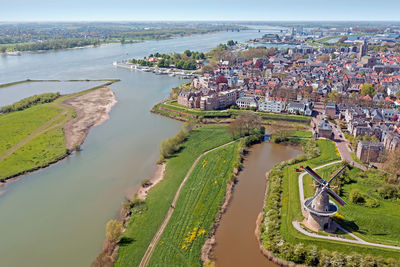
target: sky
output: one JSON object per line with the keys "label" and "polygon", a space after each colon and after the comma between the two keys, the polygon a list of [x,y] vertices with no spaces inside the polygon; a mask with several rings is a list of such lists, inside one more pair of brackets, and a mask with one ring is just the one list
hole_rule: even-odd
{"label": "sky", "polygon": [[159,21],[170,20],[228,20],[299,21],[351,20],[355,21],[362,20],[400,20],[400,0],[288,0],[199,0],[195,1],[185,0],[0,0],[0,21],[144,21],[155,20]]}

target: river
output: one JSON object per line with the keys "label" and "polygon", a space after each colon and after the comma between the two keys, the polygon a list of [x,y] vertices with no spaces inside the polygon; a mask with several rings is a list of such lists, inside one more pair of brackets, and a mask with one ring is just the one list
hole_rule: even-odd
{"label": "river", "polygon": [[[40,53],[24,53],[20,56],[0,56],[0,83],[5,83],[28,79],[94,79],[117,78],[122,80],[110,86],[116,95],[117,102],[110,114],[110,119],[103,124],[92,129],[82,147],[83,151],[47,168],[22,177],[0,188],[0,265],[7,267],[88,266],[100,251],[105,234],[105,222],[117,216],[125,196],[133,193],[141,179],[151,176],[158,154],[158,146],[162,139],[175,135],[182,123],[149,113],[150,109],[155,103],[168,96],[170,89],[183,82],[177,78],[113,68],[112,61],[135,57],[140,58],[156,52],[182,52],[187,49],[199,51],[208,51],[219,44],[231,39],[242,42],[252,38],[257,38],[269,31],[264,29],[260,32],[254,31],[226,32],[123,45],[114,44],[91,48],[77,49]],[[30,96],[32,90],[16,90],[21,87],[16,86],[6,89],[12,94],[6,102]],[[59,91],[55,84],[54,92]]]}
{"label": "river", "polygon": [[293,158],[302,153],[301,151],[292,147],[270,143],[263,143],[254,146],[249,149],[249,153],[245,157],[243,170],[239,173],[238,182],[235,187],[233,196],[226,212],[222,217],[221,221],[216,233],[216,246],[214,252],[216,259],[216,265],[219,267],[235,267],[250,266],[254,267],[273,266],[278,266],[270,261],[261,254],[255,235],[255,229],[257,216],[262,210],[264,199],[266,182],[265,181],[265,173],[278,163]]}

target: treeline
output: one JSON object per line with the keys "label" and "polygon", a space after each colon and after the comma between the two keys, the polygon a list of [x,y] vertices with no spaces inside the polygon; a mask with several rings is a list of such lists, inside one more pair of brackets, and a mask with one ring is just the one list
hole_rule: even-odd
{"label": "treeline", "polygon": [[32,96],[27,98],[25,98],[15,103],[10,105],[4,106],[0,109],[0,112],[4,113],[8,113],[16,111],[20,111],[28,108],[34,105],[52,102],[60,96],[59,92],[55,93],[48,93],[37,95]]}
{"label": "treeline", "polygon": [[146,57],[143,59],[133,59],[129,61],[134,64],[138,64],[143,66],[147,66],[151,67],[156,65],[159,67],[165,68],[174,67],[178,69],[191,70],[196,70],[197,66],[196,60],[201,60],[205,59],[205,55],[203,52],[199,52],[187,50],[181,54],[176,53],[172,54],[159,54],[161,53],[150,54],[148,58],[157,58],[157,61],[149,61]]}
{"label": "treeline", "polygon": [[190,122],[188,122],[184,124],[183,129],[178,132],[178,134],[171,138],[164,139],[161,143],[159,150],[160,157],[157,163],[161,163],[171,156],[179,150],[181,145],[185,140],[190,132],[194,129],[194,125]]}
{"label": "treeline", "polygon": [[98,39],[71,38],[65,39],[59,39],[49,40],[38,42],[20,43],[9,45],[0,45],[0,52],[6,52],[7,50],[20,51],[29,51],[48,50],[65,49],[70,48],[81,47],[91,45],[95,45],[95,46],[100,44],[100,40]]}
{"label": "treeline", "polygon": [[282,192],[282,183],[284,175],[284,171],[285,167],[307,160],[314,158],[320,154],[316,142],[311,139],[304,147],[305,154],[301,155],[294,159],[277,164],[269,173],[268,192],[264,209],[264,221],[261,227],[261,240],[265,248],[281,259],[298,264],[305,264],[309,266],[400,266],[393,258],[385,258],[368,255],[362,255],[357,253],[345,254],[336,251],[320,250],[315,245],[305,246],[301,243],[295,244],[285,241],[280,232],[281,222]]}

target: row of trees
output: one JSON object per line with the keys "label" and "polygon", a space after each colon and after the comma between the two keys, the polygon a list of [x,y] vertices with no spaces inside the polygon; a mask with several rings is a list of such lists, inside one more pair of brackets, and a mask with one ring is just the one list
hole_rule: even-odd
{"label": "row of trees", "polygon": [[190,132],[194,129],[194,125],[190,122],[186,122],[188,123],[185,123],[182,130],[178,132],[178,134],[171,138],[168,138],[162,141],[159,149],[160,157],[158,161],[158,163],[164,162],[164,161],[179,150],[183,142],[187,137]]}
{"label": "row of trees", "polygon": [[63,49],[72,48],[93,45],[95,46],[100,44],[100,40],[98,39],[71,38],[67,38],[65,39],[57,39],[39,42],[18,43],[12,46],[8,45],[0,45],[0,52],[6,52],[7,47],[14,48],[11,50],[20,51],[27,51],[50,50]]}
{"label": "row of trees", "polygon": [[48,93],[37,95],[32,96],[27,98],[25,98],[15,103],[10,105],[4,106],[0,109],[0,112],[5,113],[7,113],[16,111],[20,111],[28,108],[34,105],[39,104],[48,103],[53,101],[59,97],[60,93],[58,92],[56,93]]}

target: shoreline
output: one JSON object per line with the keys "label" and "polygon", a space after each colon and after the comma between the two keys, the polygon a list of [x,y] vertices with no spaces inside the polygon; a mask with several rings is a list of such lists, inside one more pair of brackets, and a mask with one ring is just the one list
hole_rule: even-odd
{"label": "shoreline", "polygon": [[[105,88],[111,92],[113,96],[110,103],[104,107],[105,113],[101,114],[100,118],[94,123],[90,125],[86,125],[86,126],[83,132],[81,132],[81,137],[77,139],[77,142],[72,144],[70,148],[73,148],[77,143],[79,146],[83,144],[90,130],[93,126],[97,126],[103,123],[109,119],[109,113],[113,107],[117,102],[114,94],[110,88],[102,86],[102,87],[94,89],[96,90],[87,89],[90,91],[80,95],[71,97],[71,98],[63,101],[60,105],[65,105],[64,102],[68,101],[71,99],[82,97],[97,91]],[[32,169],[28,171],[19,173],[4,180],[0,182],[0,189],[11,183],[15,181],[23,176],[36,172],[51,166],[60,162],[64,159],[70,156],[74,153],[74,149],[69,149],[66,142],[66,153],[62,156],[54,160],[43,166]],[[66,125],[70,123],[76,119],[74,118],[65,123],[63,126],[63,130],[66,140],[72,136],[67,136],[74,133],[66,133],[65,129]],[[73,108],[75,113],[79,113],[73,106],[66,105],[66,106]],[[83,115],[83,119],[88,118]]]}

